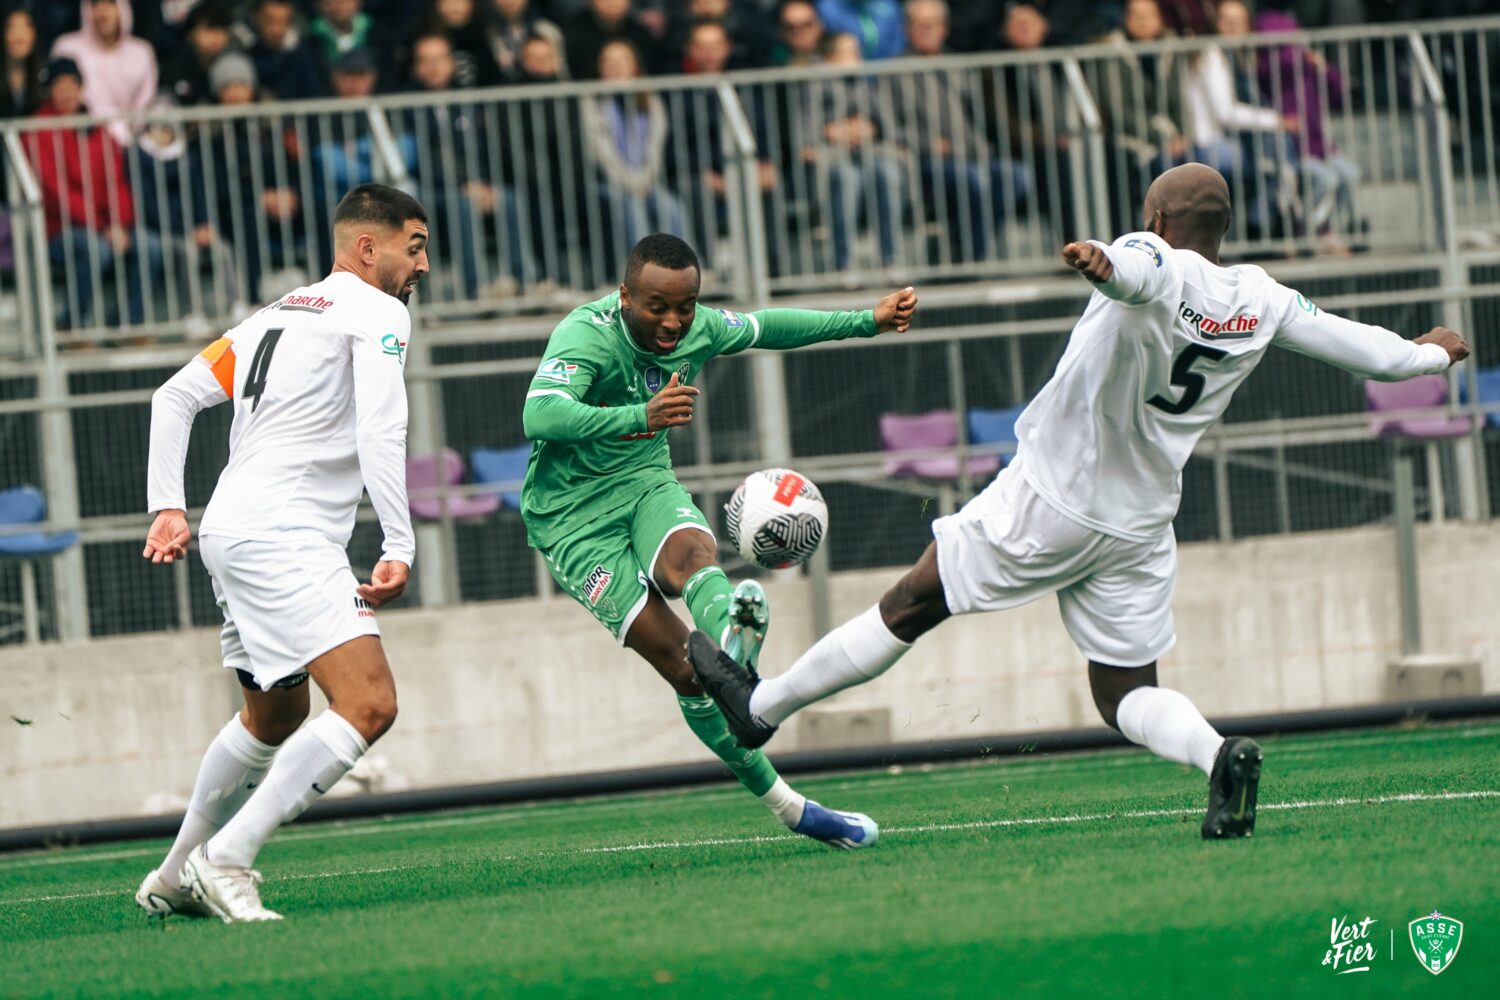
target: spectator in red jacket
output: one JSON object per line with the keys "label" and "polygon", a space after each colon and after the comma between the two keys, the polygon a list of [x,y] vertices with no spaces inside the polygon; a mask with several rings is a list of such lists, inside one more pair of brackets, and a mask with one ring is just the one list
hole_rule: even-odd
{"label": "spectator in red jacket", "polygon": [[[61,270],[64,285],[58,327],[88,324],[93,318],[94,295],[109,281],[113,286],[123,285],[130,323],[142,322],[144,275],[136,273],[144,250],[147,265],[159,265],[160,247],[136,246],[131,229],[135,220],[133,198],[120,148],[104,129],[93,128],[44,130],[25,134],[25,146],[41,185],[50,256],[54,268]],[[47,70],[47,98],[34,116],[38,118],[61,117],[84,113],[82,75],[75,60],[64,58],[52,61]],[[121,295],[117,286],[110,298],[117,302]]]}

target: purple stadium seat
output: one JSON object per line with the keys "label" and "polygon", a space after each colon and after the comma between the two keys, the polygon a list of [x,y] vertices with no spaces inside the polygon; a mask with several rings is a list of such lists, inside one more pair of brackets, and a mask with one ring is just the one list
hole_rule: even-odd
{"label": "purple stadium seat", "polygon": [[[437,456],[419,456],[407,459],[407,487],[409,492],[461,484],[464,475],[463,461],[457,452],[446,448]],[[492,493],[468,496],[453,496],[446,499],[449,517],[457,520],[480,518],[492,513],[499,508],[500,498]],[[410,499],[410,508],[414,517],[427,520],[440,520],[443,515],[443,500],[435,498]]]}
{"label": "purple stadium seat", "polygon": [[[887,451],[899,451],[956,447],[958,440],[958,425],[956,415],[950,410],[935,410],[924,414],[915,415],[883,414],[880,419],[880,429],[883,448]],[[962,470],[957,457],[935,457],[922,459],[890,459],[885,464],[886,475],[896,478],[917,478],[929,480],[955,480],[961,476]],[[968,459],[967,471],[971,477],[989,477],[999,469],[999,459],[992,455],[975,455]]]}
{"label": "purple stadium seat", "polygon": [[[1397,437],[1432,441],[1460,437],[1469,433],[1473,425],[1469,416],[1451,417],[1440,409],[1447,403],[1449,382],[1442,375],[1425,375],[1400,382],[1366,381],[1365,391],[1371,431],[1376,437]],[[1429,416],[1410,418],[1394,418],[1377,416],[1382,412],[1425,409],[1440,410]]]}

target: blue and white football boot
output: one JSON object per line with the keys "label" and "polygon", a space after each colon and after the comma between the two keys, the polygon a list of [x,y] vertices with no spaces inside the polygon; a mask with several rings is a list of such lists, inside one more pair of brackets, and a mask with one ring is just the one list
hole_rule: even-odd
{"label": "blue and white football boot", "polygon": [[805,804],[803,816],[793,831],[821,841],[836,849],[851,850],[873,846],[877,842],[879,834],[878,825],[869,817],[861,813],[840,811],[829,809],[808,798]]}

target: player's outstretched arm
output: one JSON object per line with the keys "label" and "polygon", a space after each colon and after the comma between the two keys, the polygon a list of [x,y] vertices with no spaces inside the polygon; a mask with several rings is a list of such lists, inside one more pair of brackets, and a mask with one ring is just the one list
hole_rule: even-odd
{"label": "player's outstretched arm", "polygon": [[1095,285],[1102,294],[1127,305],[1139,305],[1153,300],[1167,285],[1168,270],[1166,252],[1171,248],[1151,233],[1134,233],[1121,238],[1108,248],[1096,241],[1070,242],[1062,250],[1063,262]]}
{"label": "player's outstretched arm", "polygon": [[1375,380],[1398,381],[1424,374],[1440,373],[1468,356],[1469,348],[1460,335],[1448,328],[1436,327],[1420,338],[1408,340],[1385,328],[1360,323],[1325,312],[1303,296],[1289,289],[1281,288],[1285,299],[1283,320],[1275,335],[1277,345]]}
{"label": "player's outstretched arm", "polygon": [[914,287],[906,287],[882,297],[873,309],[860,311],[831,311],[778,308],[762,310],[750,314],[724,313],[728,338],[720,353],[731,354],[753,347],[777,350],[790,350],[823,342],[858,337],[871,337],[888,332],[905,332],[910,326],[919,300]]}
{"label": "player's outstretched arm", "polygon": [[228,340],[221,340],[184,366],[153,394],[147,478],[148,509],[157,515],[147,537],[143,557],[155,563],[169,563],[186,556],[190,535],[185,516],[184,464],[193,422],[199,411],[227,400],[233,388],[233,352]]}

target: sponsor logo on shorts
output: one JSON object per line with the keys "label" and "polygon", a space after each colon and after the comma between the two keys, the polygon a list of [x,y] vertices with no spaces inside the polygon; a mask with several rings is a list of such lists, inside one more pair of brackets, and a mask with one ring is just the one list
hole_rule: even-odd
{"label": "sponsor logo on shorts", "polygon": [[799,475],[790,473],[783,476],[772,497],[775,501],[786,506],[791,506],[796,497],[801,493],[806,481]]}
{"label": "sponsor logo on shorts", "polygon": [[719,311],[723,316],[728,327],[743,327],[745,323],[744,317],[739,314],[726,309],[721,308]]}
{"label": "sponsor logo on shorts", "polygon": [[404,356],[408,342],[400,339],[396,334],[385,334],[382,339],[382,348],[384,354],[396,357],[399,362],[404,366]]}
{"label": "sponsor logo on shorts", "polygon": [[569,384],[571,380],[571,375],[577,371],[578,366],[560,358],[546,359],[539,368],[535,378],[560,384]]}
{"label": "sponsor logo on shorts", "polygon": [[1159,250],[1154,244],[1147,240],[1139,238],[1132,238],[1122,245],[1126,248],[1134,249],[1151,257],[1156,267],[1160,268],[1163,263],[1163,258]]}
{"label": "sponsor logo on shorts", "polygon": [[597,605],[607,589],[614,574],[602,565],[596,565],[585,580],[583,586],[583,592],[591,606]]}
{"label": "sponsor logo on shorts", "polygon": [[1189,305],[1185,300],[1179,303],[1179,315],[1201,338],[1209,340],[1246,339],[1253,337],[1260,321],[1258,316],[1251,314],[1239,314],[1224,320],[1215,319]]}
{"label": "sponsor logo on shorts", "polygon": [[368,601],[356,595],[353,599],[355,608],[359,617],[375,617],[375,614]]}
{"label": "sponsor logo on shorts", "polygon": [[644,374],[644,379],[646,387],[651,393],[656,393],[661,389],[663,382],[663,372],[659,367],[654,365],[646,368]]}

